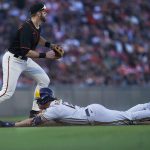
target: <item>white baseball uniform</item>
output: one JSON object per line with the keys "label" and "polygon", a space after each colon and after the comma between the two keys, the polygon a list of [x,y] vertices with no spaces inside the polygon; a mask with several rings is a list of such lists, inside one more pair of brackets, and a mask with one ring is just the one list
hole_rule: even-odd
{"label": "white baseball uniform", "polygon": [[[30,58],[26,59],[28,60],[23,60],[19,58],[15,58],[13,53],[12,55],[9,51],[5,53],[3,57],[2,68],[3,66],[3,86],[1,91],[0,92],[0,103],[5,100],[10,98],[13,94],[16,88],[17,82],[18,79],[21,73],[23,72],[27,74],[33,78],[37,83],[37,88],[47,87],[48,86],[50,81],[49,78],[43,69],[36,63]],[[37,107],[36,102],[33,106],[34,110],[38,110],[38,105]]]}
{"label": "white baseball uniform", "polygon": [[150,103],[142,104],[137,105],[130,109],[126,111],[120,111],[112,110],[108,109],[103,106],[99,104],[92,104],[85,107],[74,106],[60,100],[58,102],[57,100],[52,102],[51,103],[50,105],[43,114],[43,117],[47,119],[48,120],[54,120],[65,123],[74,124],[86,124],[105,123],[112,123],[112,124],[116,122],[123,121],[123,122],[119,124],[121,124],[125,123],[124,121],[132,121],[132,120],[148,118],[150,117]]}
{"label": "white baseball uniform", "polygon": [[[30,58],[27,58],[26,55],[29,51],[30,50],[35,50],[37,45],[38,45],[40,37],[41,28],[37,29],[31,20],[27,20],[29,21],[24,22],[22,26],[18,29],[16,34],[9,47],[7,52],[4,54],[2,62],[3,74],[3,84],[2,89],[0,92],[0,103],[5,100],[10,98],[13,94],[16,88],[17,81],[22,72],[24,72],[34,79],[37,83],[36,91],[37,88],[48,87],[50,80],[49,78],[43,69],[36,63]],[[36,110],[37,111],[39,110],[38,106],[34,100],[32,110]]]}

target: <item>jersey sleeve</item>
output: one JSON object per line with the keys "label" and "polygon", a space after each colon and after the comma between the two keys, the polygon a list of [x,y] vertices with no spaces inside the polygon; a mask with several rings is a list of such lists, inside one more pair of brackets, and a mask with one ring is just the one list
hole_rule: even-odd
{"label": "jersey sleeve", "polygon": [[24,24],[20,29],[20,46],[22,54],[22,56],[24,56],[28,53],[31,48],[31,46],[32,40],[31,42],[32,34],[31,29],[29,25],[28,24]]}
{"label": "jersey sleeve", "polygon": [[54,107],[51,107],[47,109],[46,110],[43,114],[43,117],[48,120],[51,120],[59,118],[59,108],[56,106],[52,106]]}

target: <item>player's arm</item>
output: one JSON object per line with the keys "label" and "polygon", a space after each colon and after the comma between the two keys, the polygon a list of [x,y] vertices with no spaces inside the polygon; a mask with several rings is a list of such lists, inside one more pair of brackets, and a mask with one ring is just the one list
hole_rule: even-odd
{"label": "player's arm", "polygon": [[[56,59],[55,55],[56,57],[56,53],[52,50],[49,51],[45,53],[40,53],[36,51],[32,50],[28,50],[28,51],[25,56],[27,57],[34,58],[45,58],[52,59]],[[46,41],[46,39],[45,39],[41,36],[40,35],[40,39],[38,44],[40,45],[48,48],[51,49],[51,46],[55,44],[53,44],[49,43],[51,42]]]}
{"label": "player's arm", "polygon": [[[40,53],[36,51],[31,49],[32,37],[31,39],[32,35],[32,32],[30,26],[27,24],[26,24],[19,29],[20,31],[20,46],[22,54],[22,56],[24,56],[32,58],[45,58],[54,59],[55,55],[55,52],[53,51],[49,51],[45,53]],[[41,37],[40,39],[40,43],[43,44],[44,44],[45,41],[45,46],[50,47],[50,43],[46,42],[44,38]]]}
{"label": "player's arm", "polygon": [[29,118],[25,120],[18,122],[15,123],[15,127],[24,127],[37,126],[42,124],[48,121],[40,115],[39,115],[33,118]]}
{"label": "player's arm", "polygon": [[44,38],[41,36],[40,37],[38,44],[44,47],[46,47],[50,49],[55,52],[55,57],[52,59],[57,59],[61,58],[64,54],[64,51],[61,45],[57,44],[54,44],[48,41]]}
{"label": "player's arm", "polygon": [[41,116],[37,116],[33,118],[29,118],[22,121],[16,122],[1,121],[0,122],[0,127],[27,127],[42,126],[58,126],[63,125],[62,123],[58,123],[53,120],[48,120],[44,118]]}
{"label": "player's arm", "polygon": [[46,43],[47,42],[48,43],[49,43],[48,49],[49,47],[50,49],[50,42],[48,42],[47,41],[46,39],[44,37],[40,36],[39,43],[37,43],[41,46],[45,47]]}
{"label": "player's arm", "polygon": [[[40,38],[38,44],[41,46],[46,47],[50,49],[51,47],[51,43],[47,41],[44,37],[40,36]],[[38,58],[40,57],[40,53],[36,52],[37,51],[30,50],[26,55],[27,57]],[[46,58],[52,58],[53,59],[55,55],[53,54],[56,54],[52,51],[46,53]]]}
{"label": "player's arm", "polygon": [[14,127],[25,127],[32,126],[32,122],[33,118],[28,118],[30,119],[26,119],[22,121],[20,121],[15,123]]}
{"label": "player's arm", "polygon": [[34,58],[43,58],[54,59],[55,57],[55,52],[53,51],[49,51],[45,53],[40,53],[33,50],[29,50],[25,56],[27,57]]}
{"label": "player's arm", "polygon": [[[34,50],[29,49],[31,43],[30,39],[31,35],[29,34],[32,34],[26,31],[26,33],[25,33],[22,31],[23,32],[21,37],[22,37],[21,43],[23,51],[23,55],[27,56],[25,57],[34,58],[43,58],[54,59],[55,57],[55,52],[53,51],[49,51],[45,53],[40,53]],[[41,45],[45,46],[50,47],[50,43],[46,42],[46,40],[44,38],[40,37],[40,41],[39,41]],[[27,27],[23,30],[28,29],[26,29]],[[24,38],[25,37],[27,38]]]}
{"label": "player's arm", "polygon": [[47,120],[46,119],[41,116],[43,115],[38,115],[40,116],[37,116],[33,118],[29,118],[22,121],[16,122],[10,122],[6,121],[8,122],[0,121],[0,126],[3,127],[28,127],[41,125],[49,121]]}

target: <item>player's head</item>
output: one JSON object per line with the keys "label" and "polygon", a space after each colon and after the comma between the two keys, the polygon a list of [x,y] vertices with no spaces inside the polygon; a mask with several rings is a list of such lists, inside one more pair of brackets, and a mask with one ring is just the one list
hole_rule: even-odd
{"label": "player's head", "polygon": [[47,21],[46,20],[46,18],[45,18],[48,11],[44,3],[40,2],[33,4],[30,8],[30,13],[31,17],[35,16],[39,17],[39,19],[43,22]]}
{"label": "player's head", "polygon": [[53,91],[49,88],[41,88],[40,90],[38,89],[36,90],[35,95],[35,99],[37,100],[37,104],[40,106],[43,106],[50,102],[51,102],[57,99],[54,95]]}

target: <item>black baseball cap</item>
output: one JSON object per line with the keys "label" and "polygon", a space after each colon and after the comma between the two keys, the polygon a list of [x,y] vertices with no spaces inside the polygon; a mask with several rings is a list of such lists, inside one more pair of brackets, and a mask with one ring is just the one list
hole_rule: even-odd
{"label": "black baseball cap", "polygon": [[36,3],[31,6],[29,11],[31,15],[35,14],[39,11],[43,10],[47,10],[45,4],[41,2],[37,2],[39,3]]}

